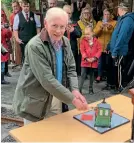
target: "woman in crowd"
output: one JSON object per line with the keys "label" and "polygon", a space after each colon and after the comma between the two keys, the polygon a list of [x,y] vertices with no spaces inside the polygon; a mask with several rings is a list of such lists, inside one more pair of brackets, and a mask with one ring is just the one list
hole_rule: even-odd
{"label": "woman in crowd", "polygon": [[[92,14],[91,7],[87,6],[84,8],[83,8],[81,13],[80,20],[79,19],[78,24],[81,30],[82,34],[81,38],[78,40],[78,48],[80,44],[80,40],[82,39],[85,29],[85,27],[90,26],[88,25],[92,25],[93,29],[95,27],[96,23],[97,22],[93,19]],[[79,69],[78,67],[79,71],[78,73],[80,73],[77,75],[81,75],[81,69],[80,65],[81,61],[81,54],[79,50],[79,47],[78,50],[79,54],[78,52],[78,57]]]}
{"label": "woman in crowd", "polygon": [[84,8],[83,8],[81,13],[80,20],[78,22],[79,27],[80,26],[82,33],[83,34],[84,34],[85,28],[86,27],[90,25],[91,26],[94,28],[96,24],[96,21],[93,19],[92,14],[91,8],[88,6]]}
{"label": "woman in crowd", "polygon": [[90,80],[89,89],[89,93],[91,96],[94,92],[93,91],[94,72],[94,71],[98,66],[98,60],[101,54],[101,50],[102,48],[100,42],[96,39],[98,38],[93,37],[93,30],[92,25],[90,25],[86,27],[84,33],[85,34],[82,39],[80,43],[80,49],[82,57],[81,64],[81,75],[80,79],[79,88],[80,92],[82,92],[82,89],[87,72],[88,74],[89,72]]}
{"label": "woman in crowd", "polygon": [[96,80],[98,82],[100,82],[104,68],[106,71],[106,61],[107,53],[106,51],[107,45],[109,42],[111,38],[112,33],[116,24],[116,21],[111,18],[111,14],[109,9],[105,9],[103,12],[103,18],[100,22],[99,20],[94,30],[95,35],[99,38],[98,39],[102,46],[102,53],[100,58],[99,59],[98,72],[98,76]]}

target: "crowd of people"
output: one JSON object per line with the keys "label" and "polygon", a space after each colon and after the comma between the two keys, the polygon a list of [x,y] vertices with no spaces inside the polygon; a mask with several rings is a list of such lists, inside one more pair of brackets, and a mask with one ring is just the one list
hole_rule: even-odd
{"label": "crowd of people", "polygon": [[[30,11],[30,2],[27,0],[22,0],[21,6],[18,1],[13,1],[12,4],[13,12],[10,17],[10,28],[6,27],[7,19],[3,10],[1,10],[2,26],[1,30],[2,36],[2,47],[7,49],[7,53],[2,55],[1,66],[1,84],[8,84],[10,83],[4,80],[4,75],[11,76],[8,71],[8,65],[10,50],[9,42],[11,37],[14,46],[16,61],[16,65],[23,64],[15,93],[13,104],[16,113],[25,119],[25,123],[27,123],[40,120],[55,114],[58,114],[62,112],[68,111],[67,103],[72,103],[77,109],[82,110],[88,109],[87,102],[84,96],[82,96],[82,89],[84,82],[84,80],[89,78],[89,95],[94,95],[93,85],[94,81],[99,84],[102,80],[106,80],[107,83],[103,90],[109,90],[113,93],[120,93],[127,84],[132,80],[134,73],[128,74],[129,69],[134,59],[134,13],[129,11],[129,4],[122,2],[117,7],[117,14],[115,13],[113,4],[112,2],[104,1],[100,9],[93,8],[83,0],[78,0],[70,5],[66,4],[62,8],[58,8],[57,0],[48,0],[48,8],[44,16],[44,26],[41,30],[41,24],[36,14]],[[78,77],[80,77],[78,85]],[[97,80],[94,80],[95,76]]]}

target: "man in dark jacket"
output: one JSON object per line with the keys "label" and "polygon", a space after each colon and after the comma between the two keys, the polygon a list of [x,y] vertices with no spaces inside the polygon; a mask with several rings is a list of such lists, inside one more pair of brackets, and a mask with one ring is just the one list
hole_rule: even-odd
{"label": "man in dark jacket", "polygon": [[126,3],[120,3],[118,7],[118,13],[120,17],[119,18],[116,26],[115,29],[112,34],[111,41],[110,41],[108,50],[110,51],[112,59],[113,59],[114,69],[115,72],[112,73],[116,73],[112,76],[111,74],[111,77],[115,76],[115,82],[116,88],[114,92],[112,93],[117,93],[121,91],[123,87],[122,84],[122,72],[124,69],[125,64],[123,63],[127,63],[128,64],[126,60],[126,57],[129,51],[129,43],[131,38],[134,31],[134,13],[129,13],[129,5]]}
{"label": "man in dark jacket", "polygon": [[[75,61],[76,65],[76,70],[78,76],[78,49],[77,42],[77,38],[80,38],[82,33],[81,32],[81,31],[77,23],[74,23],[71,19],[72,14],[71,7],[70,5],[64,5],[63,10],[67,12],[65,13],[67,13],[69,18],[69,22],[67,26],[66,31],[64,35],[69,39],[71,47]],[[67,105],[63,104],[63,112],[68,111],[68,109]]]}
{"label": "man in dark jacket", "polygon": [[25,60],[20,75],[16,89],[13,102],[13,106],[16,114],[17,114],[24,118],[26,124],[31,121],[38,121],[56,114],[62,113],[62,102],[66,104],[72,103],[77,109],[82,110],[87,110],[88,108],[86,100],[80,93],[78,89],[78,81],[76,71],[75,63],[70,44],[69,40],[64,36],[63,36],[67,26],[68,22],[68,17],[67,13],[60,8],[52,8],[47,11],[44,23],[45,28],[40,31],[42,32],[30,40],[26,47]]}
{"label": "man in dark jacket", "polygon": [[71,17],[72,17],[72,15],[71,6],[69,5],[65,5],[63,8],[64,11],[66,11],[69,17],[69,23],[66,29],[65,35],[70,41],[71,47],[74,57],[76,64],[76,71],[78,75],[78,65],[79,67],[78,62],[78,47],[77,38],[80,38],[82,34],[81,30],[77,23],[73,21]]}
{"label": "man in dark jacket", "polygon": [[72,12],[72,17],[73,21],[77,22],[80,18],[80,13],[81,15],[82,8],[83,8],[88,4],[83,0],[77,0],[77,1],[71,4]]}
{"label": "man in dark jacket", "polygon": [[39,20],[37,16],[37,15],[30,11],[30,4],[29,0],[22,0],[22,11],[20,13],[16,14],[14,21],[13,27],[14,33],[15,38],[18,43],[20,44],[22,56],[22,63],[24,63],[24,59],[25,47],[29,40],[35,36],[36,34],[40,32],[41,25]]}

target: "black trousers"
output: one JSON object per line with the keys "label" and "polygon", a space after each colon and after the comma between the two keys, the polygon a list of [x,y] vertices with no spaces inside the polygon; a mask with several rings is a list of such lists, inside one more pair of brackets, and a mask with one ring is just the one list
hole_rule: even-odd
{"label": "black trousers", "polygon": [[118,68],[119,67],[115,66],[115,62],[112,57],[110,53],[107,58],[108,62],[107,67],[107,84],[111,86],[118,87]]}
{"label": "black trousers", "polygon": [[77,72],[78,76],[81,76],[81,53],[79,51],[77,61]]}
{"label": "black trousers", "polygon": [[79,72],[78,71],[79,62],[78,61],[78,50],[72,50],[75,61],[76,67],[77,76]]}
{"label": "black trousers", "polygon": [[118,56],[117,58],[113,59],[111,55],[109,55],[108,64],[107,80],[107,82],[109,85],[113,85],[117,88],[121,88],[127,85],[125,85],[126,81],[128,83],[131,79],[130,80],[128,75],[127,75],[129,68],[131,64],[131,60],[129,60],[128,61],[127,56]]}
{"label": "black trousers", "polygon": [[130,75],[128,73],[132,63],[134,59],[134,55],[128,55],[124,57],[123,60],[122,67],[123,65],[123,71],[122,75],[123,79],[122,77],[123,82],[122,80],[123,83],[124,88],[133,78],[134,74],[134,70]]}
{"label": "black trousers", "polygon": [[22,42],[25,44],[20,44],[21,49],[22,59],[21,58],[22,65],[24,63],[25,55],[25,47],[28,42]]}
{"label": "black trousers", "polygon": [[8,73],[8,62],[9,61],[5,62],[5,74]]}
{"label": "black trousers", "polygon": [[64,103],[62,103],[62,113],[69,111],[68,105],[67,105]]}
{"label": "black trousers", "polygon": [[100,59],[99,57],[98,68],[98,76],[103,76],[104,71],[107,71],[107,54],[103,52],[102,53]]}

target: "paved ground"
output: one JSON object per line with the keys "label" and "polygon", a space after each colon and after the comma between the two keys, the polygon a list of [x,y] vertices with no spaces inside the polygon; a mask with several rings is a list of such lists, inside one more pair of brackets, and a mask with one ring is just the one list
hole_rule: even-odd
{"label": "paved ground", "polygon": [[[2,107],[5,107],[10,110],[12,109],[12,101],[14,94],[15,89],[17,82],[20,72],[18,71],[14,71],[10,70],[10,72],[12,75],[12,77],[8,78],[6,77],[7,80],[11,82],[11,84],[9,85],[2,85],[1,88],[1,99]],[[101,88],[105,86],[105,82],[98,83],[94,83],[94,90],[95,94],[93,95],[89,95],[88,92],[88,80],[86,80],[84,84],[83,90],[83,94],[84,94],[88,102],[89,103],[97,101],[110,96],[114,96],[115,95],[111,95],[109,91],[102,91]],[[13,141],[8,135],[8,131],[14,128],[15,128],[19,127],[14,124],[2,124],[1,129],[1,138],[2,140],[6,140],[7,142],[9,141]],[[69,105],[70,110],[74,108],[72,105]],[[124,95],[129,96],[127,93],[124,93]]]}

